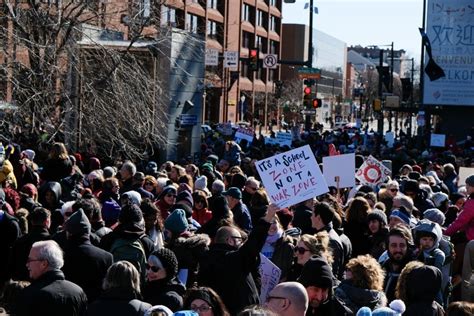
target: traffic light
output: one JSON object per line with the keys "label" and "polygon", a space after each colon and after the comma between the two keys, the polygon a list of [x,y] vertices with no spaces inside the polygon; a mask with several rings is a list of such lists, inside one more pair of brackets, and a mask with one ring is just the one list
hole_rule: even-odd
{"label": "traffic light", "polygon": [[257,49],[250,49],[249,52],[249,70],[252,71],[257,71],[259,67],[259,50]]}
{"label": "traffic light", "polygon": [[315,110],[316,109],[322,106],[322,100],[318,98],[316,98],[312,100],[312,106]]}
{"label": "traffic light", "polygon": [[275,83],[275,98],[281,98],[283,90],[283,81],[279,80],[276,80]]}
{"label": "traffic light", "polygon": [[303,99],[303,105],[306,109],[310,108],[312,100],[312,90],[310,86],[305,86],[303,92],[304,92]]}

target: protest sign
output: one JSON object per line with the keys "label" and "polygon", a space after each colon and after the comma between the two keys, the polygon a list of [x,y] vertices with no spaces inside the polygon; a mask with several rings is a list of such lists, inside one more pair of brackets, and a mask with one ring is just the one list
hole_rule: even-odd
{"label": "protest sign", "polygon": [[459,168],[458,183],[458,187],[463,186],[465,185],[465,181],[467,177],[474,174],[474,168],[462,167]]}
{"label": "protest sign", "polygon": [[268,145],[266,144],[273,145],[277,145],[279,144],[276,138],[272,138],[267,136],[267,137],[264,138],[265,144]]}
{"label": "protest sign", "polygon": [[446,135],[442,134],[431,134],[430,145],[432,147],[445,147],[445,141]]}
{"label": "protest sign", "polygon": [[309,145],[303,146],[256,162],[256,167],[271,201],[273,203],[277,205],[281,208],[287,207],[328,192],[328,187]]}
{"label": "protest sign", "polygon": [[395,140],[395,133],[393,132],[386,132],[384,136],[385,141],[386,140],[388,148],[393,148],[393,147]]}
{"label": "protest sign", "polygon": [[368,184],[377,184],[383,182],[391,173],[390,169],[386,167],[379,161],[372,156],[369,156],[362,165],[356,172],[356,178],[360,180],[361,183]]}
{"label": "protest sign", "polygon": [[[333,156],[323,157],[323,171],[324,177],[328,186],[332,186],[342,188],[351,187],[355,186],[355,154],[347,154],[343,155],[337,155]],[[337,185],[336,177],[339,177],[339,185]]]}
{"label": "protest sign", "polygon": [[259,267],[259,271],[261,278],[261,286],[260,301],[265,302],[269,293],[279,282],[281,274],[281,269],[277,267],[277,266],[266,257],[264,255],[260,254],[261,263]]}
{"label": "protest sign", "polygon": [[291,147],[293,137],[291,133],[281,132],[277,132],[276,135],[277,142],[278,142],[280,146],[288,146],[290,149]]}
{"label": "protest sign", "polygon": [[235,139],[239,144],[242,139],[246,139],[248,143],[252,143],[254,137],[254,133],[253,129],[249,128],[238,128],[234,136]]}

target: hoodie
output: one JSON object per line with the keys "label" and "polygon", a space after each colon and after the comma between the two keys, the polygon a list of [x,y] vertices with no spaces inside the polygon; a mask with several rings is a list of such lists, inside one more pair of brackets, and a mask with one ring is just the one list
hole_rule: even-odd
{"label": "hoodie", "polygon": [[387,302],[387,299],[384,293],[380,291],[355,287],[350,280],[345,280],[336,288],[335,293],[336,297],[342,301],[355,315],[359,309],[364,306],[367,306],[373,309],[386,306]]}
{"label": "hoodie", "polygon": [[[53,211],[57,209],[60,209],[63,203],[63,201],[61,201],[62,191],[62,190],[61,186],[59,182],[50,181],[45,183],[40,187],[39,194],[39,201],[43,206],[51,211]],[[55,198],[54,205],[51,204],[46,202],[45,196],[48,191],[52,192],[53,193]]]}
{"label": "hoodie", "polygon": [[415,241],[418,246],[421,237],[426,236],[430,236],[434,238],[434,244],[431,248],[421,251],[418,256],[418,259],[426,264],[434,266],[441,270],[444,264],[445,259],[445,255],[443,251],[439,249],[439,244],[441,240],[442,236],[442,232],[441,228],[438,224],[425,219],[422,219],[419,223],[414,229],[415,233]]}

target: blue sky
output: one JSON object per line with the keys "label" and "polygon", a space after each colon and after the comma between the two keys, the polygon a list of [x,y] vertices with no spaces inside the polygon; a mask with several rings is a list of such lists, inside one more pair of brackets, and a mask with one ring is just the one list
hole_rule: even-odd
{"label": "blue sky", "polygon": [[[422,18],[423,0],[322,0],[313,0],[320,14],[314,14],[314,25],[317,29],[346,42],[348,46],[360,44],[361,46],[390,44],[393,40],[395,49],[405,49],[409,57],[413,57],[419,61],[421,52],[421,39],[418,29],[422,24]],[[293,4],[283,4],[283,23],[309,24],[308,10],[304,10],[305,3],[310,0],[298,0]]]}

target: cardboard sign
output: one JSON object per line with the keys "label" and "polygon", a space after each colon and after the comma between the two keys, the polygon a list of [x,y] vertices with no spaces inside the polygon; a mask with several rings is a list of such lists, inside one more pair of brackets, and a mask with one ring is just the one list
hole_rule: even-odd
{"label": "cardboard sign", "polygon": [[239,144],[242,139],[246,139],[250,145],[252,142],[254,137],[254,133],[253,129],[238,128],[234,136],[236,141],[237,141]]}
{"label": "cardboard sign", "polygon": [[276,138],[280,146],[288,146],[290,149],[291,147],[293,136],[291,133],[281,132],[277,132],[276,134]]}
{"label": "cardboard sign", "polygon": [[464,186],[466,178],[474,174],[474,168],[462,167],[459,168],[458,181],[458,187]]}
{"label": "cardboard sign", "polygon": [[445,147],[445,141],[446,135],[442,134],[431,134],[430,145],[432,147]]}
{"label": "cardboard sign", "polygon": [[325,193],[329,191],[328,187],[309,145],[303,146],[268,158],[257,161],[255,165],[267,192],[272,203],[277,205],[281,208],[285,208]]}
{"label": "cardboard sign", "polygon": [[336,177],[339,177],[339,188],[351,187],[355,186],[355,154],[348,154],[344,155],[339,155],[333,156],[323,157],[323,171],[324,177],[328,186],[338,187]]}
{"label": "cardboard sign", "polygon": [[264,255],[260,254],[261,263],[259,267],[259,271],[261,278],[261,288],[260,301],[265,302],[268,295],[271,291],[279,282],[281,274],[281,269],[279,268],[272,262],[266,257]]}
{"label": "cardboard sign", "polygon": [[356,178],[360,180],[361,183],[375,185],[380,183],[384,181],[392,172],[379,161],[372,156],[369,156],[362,165],[356,172]]}
{"label": "cardboard sign", "polygon": [[385,132],[384,139],[386,140],[388,148],[393,148],[393,147],[395,140],[395,133],[393,132],[387,132],[386,134]]}

